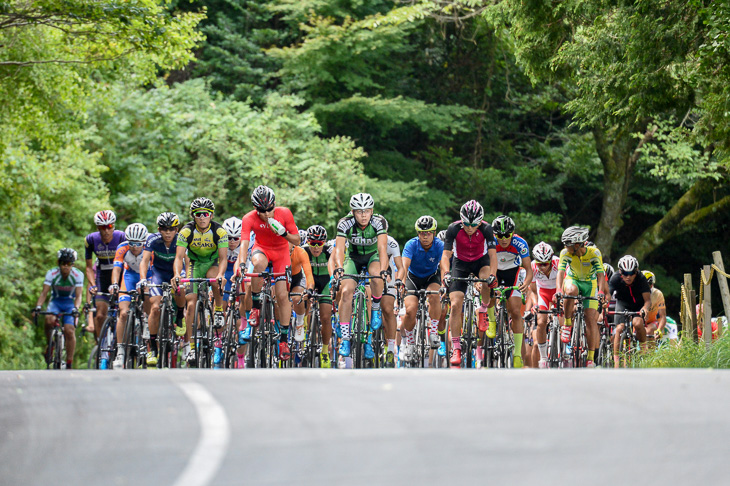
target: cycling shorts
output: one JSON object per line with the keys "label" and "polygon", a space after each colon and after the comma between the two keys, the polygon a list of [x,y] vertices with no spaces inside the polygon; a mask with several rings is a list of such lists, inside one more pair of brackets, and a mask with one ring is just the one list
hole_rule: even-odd
{"label": "cycling shorts", "polygon": [[[56,314],[63,313],[71,313],[75,307],[73,299],[56,299],[50,301],[46,311]],[[64,315],[63,318],[63,324],[75,326],[75,318],[71,315]]]}
{"label": "cycling shorts", "polygon": [[300,271],[299,273],[292,275],[290,288],[293,289],[296,287],[306,288],[306,279],[304,274],[305,273]]}
{"label": "cycling shorts", "polygon": [[549,310],[552,306],[552,299],[558,289],[547,289],[538,287],[538,310]]}
{"label": "cycling shorts", "polygon": [[[125,291],[132,290],[136,289],[138,284],[140,280],[140,274],[129,269],[125,269],[122,277],[121,282],[120,290]],[[131,302],[131,296],[127,294],[121,294],[120,292],[119,302]]]}
{"label": "cycling shorts", "polygon": [[440,284],[440,272],[438,269],[435,273],[427,277],[418,277],[412,274],[410,271],[408,272],[405,284],[406,291],[425,290],[432,284]]}
{"label": "cycling shorts", "polygon": [[[519,286],[523,284],[526,277],[526,270],[522,267],[516,267],[506,270],[499,270],[495,273],[500,286],[510,287],[513,286]],[[512,290],[508,298],[516,297],[521,298],[523,294],[518,290]]]}
{"label": "cycling shorts", "polygon": [[265,256],[272,268],[274,273],[282,273],[286,272],[286,267],[291,266],[291,256],[288,247],[282,250],[273,250],[259,246],[256,241],[252,249],[252,259],[255,254],[260,253]]}
{"label": "cycling shorts", "polygon": [[[232,287],[233,281],[233,271],[234,270],[230,269],[226,271],[225,276],[226,281],[224,287],[224,291],[226,292],[230,292]],[[224,301],[228,302],[230,299],[230,294],[224,292],[222,296]]]}
{"label": "cycling shorts", "polygon": [[330,277],[326,275],[322,276],[314,275],[315,285],[315,292],[323,295],[319,299],[319,304],[331,304],[332,300],[330,294]]}
{"label": "cycling shorts", "polygon": [[[373,253],[361,254],[348,254],[344,263],[344,273],[349,274],[360,274],[363,270],[367,273],[372,262],[379,261],[378,252],[371,252]],[[349,278],[353,279],[353,277],[342,277],[345,278]]]}
{"label": "cycling shorts", "polygon": [[[488,267],[490,263],[489,256],[485,255],[478,260],[471,262],[462,261],[458,258],[453,258],[453,266],[451,272],[452,277],[462,278],[466,278],[471,274],[478,277],[480,272],[483,267]],[[451,281],[449,288],[449,293],[458,292],[466,293],[467,285],[467,281]]]}
{"label": "cycling shorts", "polygon": [[[214,267],[218,267],[218,260],[201,261],[197,261],[190,259],[191,274],[190,278],[207,278],[207,273],[210,268]],[[198,286],[199,284],[195,283],[191,285],[187,285],[186,294],[190,293],[197,294]]]}
{"label": "cycling shorts", "polygon": [[[566,277],[563,283],[563,290],[567,289],[571,285],[575,285],[579,291],[579,295],[586,297],[596,297],[597,287],[597,280],[595,279],[588,281],[577,280],[567,276]],[[598,310],[598,301],[594,300],[584,302],[584,308]]]}
{"label": "cycling shorts", "polygon": [[[96,275],[96,279],[95,283],[98,292],[106,293],[110,290],[108,290],[112,283],[112,270],[108,270],[102,271],[97,268]],[[93,300],[98,301],[109,302],[109,296],[96,295]]]}

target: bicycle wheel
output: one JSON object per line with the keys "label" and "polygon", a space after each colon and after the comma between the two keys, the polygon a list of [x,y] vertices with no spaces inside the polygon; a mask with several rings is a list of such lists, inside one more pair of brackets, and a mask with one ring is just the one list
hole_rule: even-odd
{"label": "bicycle wheel", "polygon": [[351,345],[352,367],[355,368],[360,369],[364,367],[364,360],[363,355],[364,351],[363,340],[367,340],[367,333],[365,329],[364,307],[366,309],[363,295],[360,294],[355,297],[355,303],[353,307],[353,314],[355,317],[353,320],[351,336]]}
{"label": "bicycle wheel", "polygon": [[53,360],[53,369],[61,369],[65,364],[64,355],[64,341],[63,332],[58,329],[54,329],[52,339],[54,341]]}
{"label": "bicycle wheel", "polygon": [[136,351],[136,346],[134,346],[134,328],[136,323],[135,310],[134,306],[130,306],[124,331],[122,346],[124,350],[124,356],[123,369],[132,369],[135,367]]}
{"label": "bicycle wheel", "polygon": [[172,346],[173,344],[172,329],[169,322],[170,315],[167,303],[163,300],[160,310],[158,337],[157,339],[159,348],[158,368],[168,368],[172,367]]}
{"label": "bicycle wheel", "polygon": [[474,307],[474,303],[472,299],[470,299],[465,303],[464,313],[464,317],[462,329],[462,347],[463,351],[462,358],[462,367],[467,368],[471,368],[474,366],[473,355],[473,343],[472,339],[473,335],[472,324]]}
{"label": "bicycle wheel", "polygon": [[207,325],[205,317],[205,308],[204,304],[201,300],[197,300],[195,308],[193,330],[193,337],[195,345],[195,364],[197,368],[204,368],[207,361],[205,354],[208,352],[205,348],[205,338],[204,334],[206,331]]}
{"label": "bicycle wheel", "polygon": [[606,334],[603,334],[600,341],[596,359],[596,367],[609,367],[608,365],[612,358],[612,354],[610,340]]}
{"label": "bicycle wheel", "polygon": [[561,368],[561,361],[559,341],[560,337],[559,334],[559,322],[557,322],[557,318],[553,318],[554,320],[550,326],[550,333],[548,337],[549,341],[548,350],[548,362],[550,368]]}
{"label": "bicycle wheel", "polygon": [[96,358],[95,369],[101,369],[102,360],[106,360],[106,368],[108,370],[113,360],[113,356],[114,340],[112,328],[112,317],[108,315],[103,324],[99,336],[99,341]]}
{"label": "bicycle wheel", "polygon": [[226,317],[226,322],[222,336],[223,366],[225,368],[234,368],[236,363],[236,350],[238,345],[237,340],[237,321],[233,307],[234,303],[231,301],[229,305],[228,313]]}
{"label": "bicycle wheel", "polygon": [[312,314],[312,319],[309,328],[309,335],[307,351],[308,351],[308,366],[312,368],[318,368],[321,366],[319,354],[322,348],[320,315],[317,306]]}

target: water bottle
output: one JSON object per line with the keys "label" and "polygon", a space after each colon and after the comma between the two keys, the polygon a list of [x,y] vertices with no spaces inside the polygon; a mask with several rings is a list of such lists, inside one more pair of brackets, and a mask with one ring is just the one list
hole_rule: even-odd
{"label": "water bottle", "polygon": [[104,370],[108,369],[108,359],[104,358],[103,358],[100,360],[100,364],[99,369]]}
{"label": "water bottle", "polygon": [[214,369],[220,369],[221,365],[222,357],[222,349],[219,344],[218,342],[214,350],[214,357],[213,359]]}

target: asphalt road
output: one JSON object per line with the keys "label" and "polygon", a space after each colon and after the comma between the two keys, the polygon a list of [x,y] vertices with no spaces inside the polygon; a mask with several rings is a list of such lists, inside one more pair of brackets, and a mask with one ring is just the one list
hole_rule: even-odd
{"label": "asphalt road", "polygon": [[166,485],[315,484],[319,485],[384,484],[573,485],[730,484],[727,443],[730,436],[730,372],[702,370],[395,370],[290,370],[44,371],[0,372],[0,484],[6,485]]}

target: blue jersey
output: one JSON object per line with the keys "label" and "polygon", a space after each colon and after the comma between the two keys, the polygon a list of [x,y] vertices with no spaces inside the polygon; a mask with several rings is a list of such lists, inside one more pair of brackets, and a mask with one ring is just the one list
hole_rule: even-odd
{"label": "blue jersey", "polygon": [[527,243],[523,238],[516,234],[514,234],[508,247],[504,248],[499,245],[495,237],[498,266],[498,270],[508,270],[519,267],[521,264],[523,259],[529,257],[529,248]]}
{"label": "blue jersey", "polygon": [[144,248],[145,252],[152,252],[151,259],[151,266],[158,272],[165,274],[173,274],[173,265],[176,255],[177,237],[174,237],[169,247],[166,247],[163,239],[160,233],[149,234]]}
{"label": "blue jersey", "polygon": [[428,277],[434,274],[438,269],[444,248],[444,242],[438,238],[434,238],[433,244],[428,251],[424,250],[417,236],[406,242],[402,256],[411,260],[409,268],[409,272],[417,277],[422,278]]}

